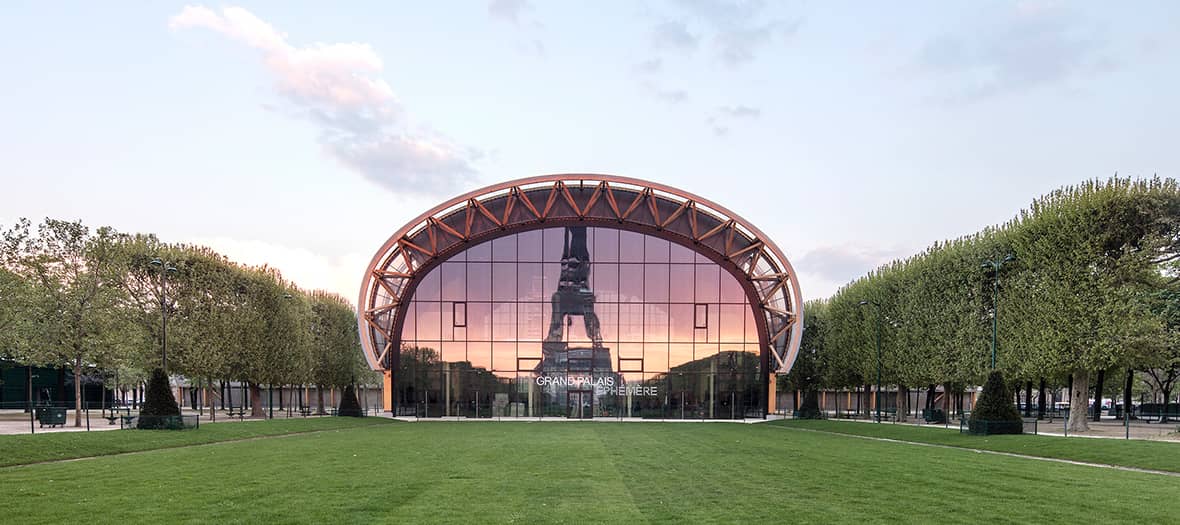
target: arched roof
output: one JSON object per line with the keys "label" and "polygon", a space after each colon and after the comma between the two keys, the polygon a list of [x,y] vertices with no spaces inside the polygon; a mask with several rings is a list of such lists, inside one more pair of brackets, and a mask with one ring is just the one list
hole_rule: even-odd
{"label": "arched roof", "polygon": [[802,334],[802,298],[795,272],[781,250],[761,231],[724,207],[692,194],[671,187],[637,179],[603,174],[553,174],[515,180],[493,185],[453,198],[420,215],[392,235],[375,254],[364,274],[359,297],[359,325],[365,357],[373,370],[383,370],[387,354],[398,345],[405,312],[400,306],[408,304],[419,281],[435,266],[470,246],[501,236],[532,229],[575,225],[610,227],[654,235],[685,246],[715,261],[736,277],[745,289],[756,316],[760,339],[773,356],[775,371],[785,374],[796,358]]}

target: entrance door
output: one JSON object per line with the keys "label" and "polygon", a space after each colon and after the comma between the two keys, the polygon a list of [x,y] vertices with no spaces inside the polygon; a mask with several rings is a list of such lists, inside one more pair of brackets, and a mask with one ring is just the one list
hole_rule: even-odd
{"label": "entrance door", "polygon": [[572,390],[567,392],[567,414],[569,419],[588,419],[592,418],[593,410],[593,391],[589,390]]}

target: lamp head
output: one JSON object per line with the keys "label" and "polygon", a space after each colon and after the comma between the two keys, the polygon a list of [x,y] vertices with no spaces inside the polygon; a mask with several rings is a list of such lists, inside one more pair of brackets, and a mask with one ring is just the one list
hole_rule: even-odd
{"label": "lamp head", "polygon": [[869,304],[870,304],[870,302],[866,300],[863,300],[859,302],[858,305],[863,306]]}
{"label": "lamp head", "polygon": [[1016,257],[1012,254],[1009,254],[1005,256],[1004,261],[1007,262],[1015,261]]}
{"label": "lamp head", "polygon": [[163,265],[163,261],[161,259],[157,258],[153,258],[150,262],[151,265],[155,266],[159,266]]}

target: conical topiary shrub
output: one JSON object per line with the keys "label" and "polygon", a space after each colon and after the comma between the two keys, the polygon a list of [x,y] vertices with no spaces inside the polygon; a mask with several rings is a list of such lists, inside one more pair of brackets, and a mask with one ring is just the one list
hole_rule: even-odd
{"label": "conical topiary shrub", "polygon": [[145,398],[138,418],[137,428],[144,429],[183,428],[180,424],[180,410],[170,388],[169,382],[165,373],[161,368],[154,369],[148,382],[144,396]]}
{"label": "conical topiary shrub", "polygon": [[1023,432],[1023,421],[1017,409],[1012,402],[1012,395],[1003,379],[1002,373],[998,371],[993,371],[989,375],[981,396],[972,411],[968,423],[969,433],[979,435],[1002,434],[1019,434]]}
{"label": "conical topiary shrub", "polygon": [[802,393],[802,402],[795,416],[800,419],[824,419],[825,415],[819,408],[818,392],[814,389],[806,391]]}
{"label": "conical topiary shrub", "polygon": [[338,416],[361,417],[365,416],[361,408],[354,389],[353,385],[347,385],[342,394],[340,405],[337,412]]}

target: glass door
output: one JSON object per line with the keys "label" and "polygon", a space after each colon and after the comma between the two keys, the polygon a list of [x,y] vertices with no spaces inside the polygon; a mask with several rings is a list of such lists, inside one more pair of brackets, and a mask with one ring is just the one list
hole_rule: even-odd
{"label": "glass door", "polygon": [[567,392],[567,416],[571,419],[588,419],[592,418],[593,410],[593,390],[571,390]]}

